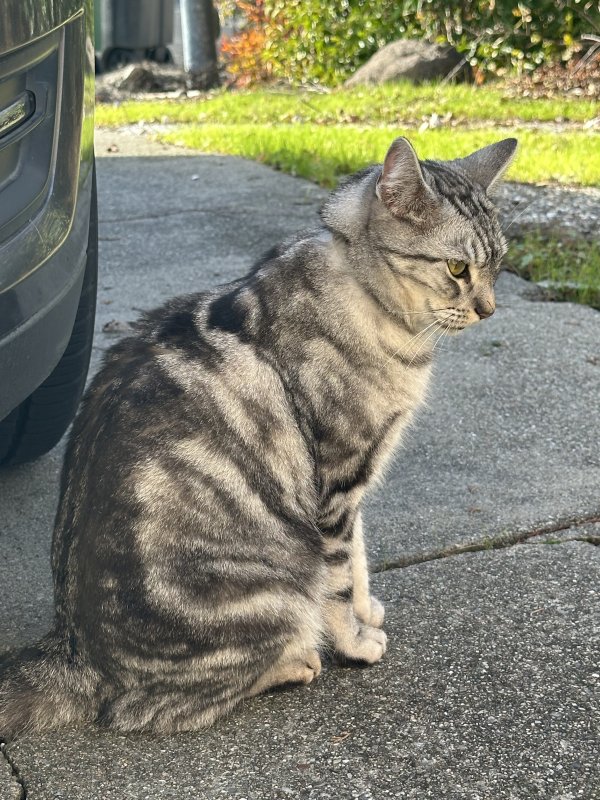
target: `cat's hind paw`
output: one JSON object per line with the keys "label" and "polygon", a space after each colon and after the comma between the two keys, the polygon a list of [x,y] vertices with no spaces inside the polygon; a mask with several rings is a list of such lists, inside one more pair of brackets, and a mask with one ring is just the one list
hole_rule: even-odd
{"label": "cat's hind paw", "polygon": [[322,665],[319,652],[315,649],[306,652],[304,661],[305,661],[306,675],[309,679],[302,682],[309,683],[320,675],[322,670]]}
{"label": "cat's hind paw", "polygon": [[322,667],[318,651],[314,649],[306,652],[302,658],[291,659],[278,662],[265,672],[248,691],[247,696],[251,697],[279,686],[291,684],[309,684],[320,675]]}

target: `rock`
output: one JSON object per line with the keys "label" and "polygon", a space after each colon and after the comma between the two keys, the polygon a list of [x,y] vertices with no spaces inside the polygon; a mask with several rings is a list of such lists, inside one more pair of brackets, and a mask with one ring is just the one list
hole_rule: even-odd
{"label": "rock", "polygon": [[185,92],[186,82],[186,76],[183,71],[169,64],[157,64],[148,60],[137,64],[131,64],[114,71],[104,73],[96,76],[96,98],[98,102],[114,102],[151,93],[156,95],[173,93],[180,94]]}
{"label": "rock", "polygon": [[469,79],[471,70],[466,63],[459,68],[463,58],[451,45],[432,44],[425,41],[408,39],[395,41],[385,46],[377,52],[345,82],[345,86],[350,87],[362,84],[377,84],[398,80],[408,80],[416,83],[445,77],[458,67],[457,79]]}
{"label": "rock", "polygon": [[125,68],[125,73],[119,84],[120,89],[131,92],[143,92],[156,90],[157,86],[157,81],[154,73],[152,69],[141,65],[134,65]]}

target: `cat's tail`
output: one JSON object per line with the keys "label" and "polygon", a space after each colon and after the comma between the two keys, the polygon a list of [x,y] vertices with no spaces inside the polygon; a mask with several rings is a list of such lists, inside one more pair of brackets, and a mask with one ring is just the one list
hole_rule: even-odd
{"label": "cat's tail", "polygon": [[97,716],[97,699],[100,681],[97,673],[74,658],[69,658],[65,643],[57,633],[50,633],[38,643],[0,657],[0,741],[10,741],[23,732],[38,732],[70,724],[80,723]]}

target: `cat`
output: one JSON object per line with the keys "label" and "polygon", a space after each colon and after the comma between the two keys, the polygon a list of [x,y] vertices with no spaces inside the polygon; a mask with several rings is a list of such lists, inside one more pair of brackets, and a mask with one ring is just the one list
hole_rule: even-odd
{"label": "cat", "polygon": [[5,657],[0,674],[0,736],[6,740],[24,731],[95,722],[122,731],[174,732],[205,727],[247,698],[284,683],[308,683],[319,675],[324,649],[344,661],[375,665],[386,652],[383,605],[370,594],[360,508],[364,493],[381,472],[426,392],[435,340],[489,316],[494,310],[494,284],[507,246],[487,191],[511,162],[517,140],[506,139],[456,161],[420,161],[405,137],[394,140],[383,162],[347,178],[323,205],[320,227],[276,247],[243,278],[210,291],[178,297],[142,317],[132,335],[113,346],[87,392],[72,431],[65,458],[52,550],[56,613],[54,630],[36,645]]}

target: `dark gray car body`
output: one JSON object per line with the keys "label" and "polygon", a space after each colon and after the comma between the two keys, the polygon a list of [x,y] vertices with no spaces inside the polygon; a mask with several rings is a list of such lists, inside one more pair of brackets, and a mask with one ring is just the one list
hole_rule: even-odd
{"label": "dark gray car body", "polygon": [[0,6],[0,421],[46,379],[62,357],[72,332],[84,278],[92,202],[94,74],[93,4],[91,0],[3,0]]}

